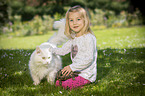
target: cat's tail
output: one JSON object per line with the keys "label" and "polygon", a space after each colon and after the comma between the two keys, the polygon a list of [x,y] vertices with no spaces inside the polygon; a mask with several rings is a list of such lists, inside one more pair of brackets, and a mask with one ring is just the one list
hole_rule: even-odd
{"label": "cat's tail", "polygon": [[59,45],[65,42],[66,42],[67,38],[68,39],[66,35],[64,34],[65,28],[65,24],[66,20],[64,19],[60,19],[60,21],[55,21],[53,25],[54,29],[58,29],[59,30],[55,33],[54,34],[48,41],[49,42],[56,45]]}
{"label": "cat's tail", "polygon": [[64,27],[65,29],[65,24],[66,20],[63,18],[64,19],[60,19],[60,21],[55,21],[53,25],[54,30],[55,29],[58,29]]}

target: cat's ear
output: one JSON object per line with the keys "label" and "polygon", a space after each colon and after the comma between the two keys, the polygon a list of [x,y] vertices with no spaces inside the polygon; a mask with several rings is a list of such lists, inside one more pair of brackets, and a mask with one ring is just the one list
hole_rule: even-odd
{"label": "cat's ear", "polygon": [[51,53],[52,51],[52,47],[49,47],[48,49]]}
{"label": "cat's ear", "polygon": [[36,53],[39,54],[41,53],[41,50],[38,45],[36,48]]}

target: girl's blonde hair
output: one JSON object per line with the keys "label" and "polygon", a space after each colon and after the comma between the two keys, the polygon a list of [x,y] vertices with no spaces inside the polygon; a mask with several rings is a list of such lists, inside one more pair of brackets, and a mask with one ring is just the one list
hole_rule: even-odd
{"label": "girl's blonde hair", "polygon": [[71,34],[72,32],[72,31],[69,26],[69,12],[78,12],[82,15],[81,16],[84,20],[84,26],[82,30],[81,31],[82,34],[81,35],[89,33],[93,33],[90,28],[90,22],[89,17],[85,9],[78,5],[73,7],[72,7],[67,11],[66,16],[66,20],[65,31],[65,35],[70,38],[72,38]]}

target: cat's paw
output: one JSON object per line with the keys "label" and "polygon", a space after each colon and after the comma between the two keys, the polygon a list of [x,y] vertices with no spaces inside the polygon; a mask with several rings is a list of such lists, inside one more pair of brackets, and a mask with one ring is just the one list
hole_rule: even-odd
{"label": "cat's paw", "polygon": [[35,82],[32,84],[37,85],[41,82]]}
{"label": "cat's paw", "polygon": [[55,83],[52,81],[47,82],[50,83],[52,85]]}
{"label": "cat's paw", "polygon": [[52,80],[49,78],[47,78],[48,84],[49,82],[52,86],[54,84],[54,80]]}

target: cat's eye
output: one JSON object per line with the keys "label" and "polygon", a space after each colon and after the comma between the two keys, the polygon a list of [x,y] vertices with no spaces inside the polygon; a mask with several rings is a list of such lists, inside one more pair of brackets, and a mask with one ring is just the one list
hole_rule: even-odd
{"label": "cat's eye", "polygon": [[45,59],[45,57],[42,57],[42,59]]}
{"label": "cat's eye", "polygon": [[50,59],[50,57],[47,58]]}

